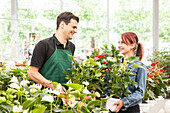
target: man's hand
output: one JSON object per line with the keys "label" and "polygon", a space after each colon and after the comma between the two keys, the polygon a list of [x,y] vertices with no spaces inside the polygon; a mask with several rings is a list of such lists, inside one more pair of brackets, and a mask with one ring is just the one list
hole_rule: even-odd
{"label": "man's hand", "polygon": [[115,113],[119,112],[119,111],[123,106],[124,104],[122,100],[119,101],[113,104],[118,106],[116,106],[116,108],[111,112],[117,112]]}

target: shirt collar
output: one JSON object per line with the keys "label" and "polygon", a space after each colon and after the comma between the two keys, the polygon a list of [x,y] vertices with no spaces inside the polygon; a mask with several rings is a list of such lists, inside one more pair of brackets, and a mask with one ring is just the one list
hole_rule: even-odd
{"label": "shirt collar", "polygon": [[[54,40],[55,38],[56,44],[57,45],[64,45],[60,43],[56,37],[54,33],[53,35]],[[69,48],[70,44],[70,41],[67,40],[66,47],[66,49]]]}

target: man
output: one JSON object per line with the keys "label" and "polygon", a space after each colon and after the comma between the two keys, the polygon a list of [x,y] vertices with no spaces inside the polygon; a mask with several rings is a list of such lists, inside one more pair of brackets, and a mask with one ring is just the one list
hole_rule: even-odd
{"label": "man", "polygon": [[[56,32],[52,37],[42,40],[35,46],[32,57],[30,67],[28,72],[28,76],[33,80],[38,83],[43,84],[50,80],[50,81],[62,83],[66,83],[68,81],[65,79],[66,75],[62,73],[64,72],[67,72],[71,74],[71,71],[69,71],[66,69],[72,68],[72,61],[68,55],[74,55],[75,47],[75,46],[72,42],[68,41],[71,40],[73,37],[74,33],[77,33],[77,27],[79,20],[79,18],[70,12],[62,12],[57,18],[57,25]],[[45,86],[50,88],[53,89],[54,89],[53,85],[51,84],[46,84]]]}

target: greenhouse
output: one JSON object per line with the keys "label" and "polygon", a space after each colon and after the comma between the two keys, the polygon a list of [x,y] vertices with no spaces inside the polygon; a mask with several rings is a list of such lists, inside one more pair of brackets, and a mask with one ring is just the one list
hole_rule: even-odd
{"label": "greenhouse", "polygon": [[133,113],[170,113],[170,30],[168,26],[170,26],[170,0],[0,0],[0,113]]}

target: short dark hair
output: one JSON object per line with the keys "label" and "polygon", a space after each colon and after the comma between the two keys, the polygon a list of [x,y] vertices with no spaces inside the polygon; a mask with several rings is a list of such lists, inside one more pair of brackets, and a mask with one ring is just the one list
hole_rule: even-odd
{"label": "short dark hair", "polygon": [[73,13],[69,12],[64,12],[60,14],[57,18],[57,28],[55,29],[58,29],[61,22],[64,21],[66,25],[71,22],[69,21],[72,19],[73,19],[77,21],[78,23],[79,21],[79,17],[75,16]]}

